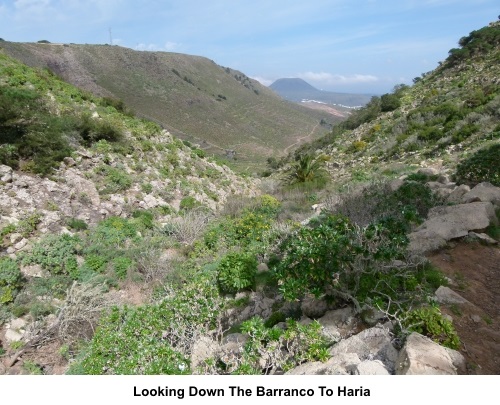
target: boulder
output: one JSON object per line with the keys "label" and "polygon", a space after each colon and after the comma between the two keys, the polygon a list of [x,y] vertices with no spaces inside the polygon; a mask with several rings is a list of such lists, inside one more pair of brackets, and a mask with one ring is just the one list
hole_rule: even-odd
{"label": "boulder", "polygon": [[203,365],[203,362],[216,354],[218,349],[218,344],[209,337],[207,336],[202,336],[194,343],[191,354],[191,369],[196,373],[197,368]]}
{"label": "boulder", "polygon": [[470,302],[458,294],[449,288],[444,286],[441,286],[436,290],[435,295],[436,301],[443,304],[466,304]]}
{"label": "boulder", "polygon": [[465,371],[465,359],[459,352],[441,346],[426,337],[414,332],[407,338],[406,342],[397,359],[396,374],[401,375],[450,375],[463,374]]}
{"label": "boulder", "polygon": [[93,182],[82,177],[78,173],[75,169],[68,169],[65,173],[65,177],[68,185],[76,190],[80,196],[85,195],[96,209],[100,204],[100,197],[98,192]]}
{"label": "boulder", "polygon": [[428,167],[426,168],[421,168],[417,171],[419,174],[423,174],[429,176],[434,176],[439,174],[439,170],[438,170],[434,168]]}
{"label": "boulder", "polygon": [[338,341],[341,339],[352,335],[357,323],[356,320],[354,310],[350,307],[340,309],[327,311],[318,321],[323,326],[322,332],[327,338]]}
{"label": "boulder", "polygon": [[11,167],[4,165],[0,165],[0,181],[5,183],[9,183],[12,182],[13,178],[13,171]]}
{"label": "boulder", "polygon": [[461,201],[463,196],[470,191],[470,187],[467,185],[461,185],[457,187],[448,195],[446,201],[449,203],[455,204],[459,204]]}
{"label": "boulder", "polygon": [[343,353],[336,356],[332,357],[326,362],[308,362],[300,365],[286,372],[285,375],[348,375],[353,374],[357,365],[361,363],[361,361],[356,353]]}
{"label": "boulder", "polygon": [[391,375],[380,360],[366,360],[355,366],[354,372],[355,375]]}
{"label": "boulder", "polygon": [[329,352],[333,357],[347,353],[353,353],[357,354],[361,361],[368,360],[380,360],[387,370],[391,373],[394,371],[398,353],[392,344],[392,336],[390,331],[387,327],[381,326],[377,326],[365,330],[356,335],[342,341],[330,348]]}
{"label": "boulder", "polygon": [[323,299],[318,299],[312,296],[309,296],[304,298],[301,304],[301,309],[303,314],[308,317],[314,319],[320,318],[324,316],[328,309],[328,303]]}
{"label": "boulder", "polygon": [[484,244],[489,245],[497,245],[498,243],[499,242],[492,238],[488,235],[484,233],[478,233],[470,231],[468,235],[469,238],[474,239]]}
{"label": "boulder", "polygon": [[490,202],[500,207],[500,188],[495,186],[488,182],[484,182],[477,185],[462,197],[461,202],[464,203],[469,203],[478,201],[485,202]]}
{"label": "boulder", "polygon": [[454,206],[441,206],[432,208],[428,214],[428,219],[414,232],[409,235],[410,242],[409,247],[410,252],[420,254],[441,248],[449,240],[465,236],[471,231],[478,230],[482,230],[493,224],[497,223],[494,207],[490,202],[475,202],[468,204],[462,204]]}

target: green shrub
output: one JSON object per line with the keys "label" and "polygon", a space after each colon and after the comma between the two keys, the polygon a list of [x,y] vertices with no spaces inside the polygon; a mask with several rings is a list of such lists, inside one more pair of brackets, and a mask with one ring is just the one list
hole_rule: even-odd
{"label": "green shrub", "polygon": [[28,237],[35,232],[37,226],[41,221],[42,215],[35,212],[30,214],[25,218],[19,221],[16,227],[16,231],[22,234],[23,237]]}
{"label": "green shrub", "polygon": [[292,234],[280,245],[279,249],[282,259],[272,268],[280,285],[280,289],[285,299],[293,300],[308,292],[318,296],[325,293],[351,301],[359,306],[359,301],[356,297],[360,288],[360,282],[368,273],[372,273],[378,268],[377,263],[386,264],[396,258],[400,258],[407,243],[407,239],[397,221],[388,221],[375,223],[363,228],[357,227],[344,217],[328,215],[319,220],[319,225],[312,228],[304,227]]}
{"label": "green shrub", "polygon": [[69,218],[66,223],[68,227],[74,230],[79,231],[88,229],[88,226],[86,222],[80,219],[74,218]]}
{"label": "green shrub", "polygon": [[218,266],[217,273],[217,281],[222,292],[232,294],[244,289],[250,288],[254,284],[258,261],[252,255],[243,253],[234,252],[228,254],[222,258]]}
{"label": "green shrub", "polygon": [[150,211],[146,210],[136,210],[132,213],[132,217],[136,220],[133,222],[138,224],[140,229],[152,229],[153,227],[154,214]]}
{"label": "green shrub", "polygon": [[144,193],[149,194],[153,191],[153,187],[151,183],[145,183],[141,185],[141,189]]}
{"label": "green shrub", "polygon": [[185,196],[180,202],[180,210],[185,210],[183,211],[191,210],[199,206],[200,206],[200,204],[194,197],[190,196]]}
{"label": "green shrub", "polygon": [[500,165],[498,164],[500,153],[500,143],[497,143],[479,150],[469,157],[461,162],[457,167],[454,177],[455,181],[472,185],[482,182],[489,182],[496,186],[500,186]]}
{"label": "green shrub", "polygon": [[435,307],[424,307],[409,312],[405,320],[405,326],[408,327],[409,331],[415,331],[428,337],[435,341],[435,342],[447,347],[456,350],[460,348],[460,341],[451,321],[443,317],[439,309]]}
{"label": "green shrub", "polygon": [[128,271],[132,266],[133,262],[129,258],[125,257],[118,257],[114,259],[112,263],[114,271],[118,279],[122,280],[126,278]]}
{"label": "green shrub", "polygon": [[102,191],[103,194],[115,193],[121,191],[128,189],[132,185],[132,180],[130,176],[122,169],[109,166],[103,165],[96,169],[98,173],[104,176],[105,183],[105,187]]}
{"label": "green shrub", "polygon": [[190,373],[189,362],[190,352],[195,339],[200,335],[214,328],[216,321],[222,310],[222,302],[213,279],[208,275],[201,275],[193,278],[180,289],[167,285],[158,303],[132,308],[114,308],[102,317],[96,332],[87,348],[85,348],[72,365],[69,373],[89,374],[93,375],[112,374],[124,375],[133,374],[161,375],[166,374],[186,374]]}
{"label": "green shrub", "polygon": [[22,275],[18,265],[15,261],[11,259],[3,256],[0,260],[0,304],[5,304],[13,301],[17,293],[18,289],[21,285],[22,279]]}
{"label": "green shrub", "polygon": [[256,316],[241,324],[241,332],[247,334],[249,338],[241,357],[234,359],[234,363],[221,361],[221,365],[232,374],[261,374],[263,370],[275,372],[285,372],[305,362],[324,361],[329,359],[328,347],[330,343],[321,333],[322,326],[316,321],[304,326],[293,320],[287,320],[286,330],[266,327],[264,321]]}
{"label": "green shrub", "polygon": [[52,274],[62,274],[69,275],[76,279],[78,272],[78,266],[76,256],[79,251],[81,241],[77,236],[61,235],[47,235],[33,246],[31,252],[21,254],[21,261],[23,265],[38,264],[45,270],[49,271]]}

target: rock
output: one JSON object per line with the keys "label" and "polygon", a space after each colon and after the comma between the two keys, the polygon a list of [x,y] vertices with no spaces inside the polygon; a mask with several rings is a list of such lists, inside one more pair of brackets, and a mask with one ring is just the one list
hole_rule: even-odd
{"label": "rock", "polygon": [[78,173],[75,169],[69,169],[65,171],[65,177],[68,185],[75,189],[78,194],[78,197],[84,197],[89,200],[94,208],[98,207],[100,204],[100,197],[95,186],[93,182],[82,177]]}
{"label": "rock", "polygon": [[366,306],[368,307],[363,308],[360,314],[360,316],[363,322],[370,326],[374,326],[378,324],[378,323],[386,318],[386,314],[379,310],[375,308]]}
{"label": "rock", "polygon": [[24,248],[28,243],[28,239],[24,238],[21,240],[13,246],[16,250],[20,250]]}
{"label": "rock", "polygon": [[399,355],[396,368],[396,374],[401,375],[454,375],[463,373],[465,369],[465,360],[459,352],[445,348],[433,342],[432,340],[417,333],[413,332],[407,339],[404,346]]}
{"label": "rock", "polygon": [[257,267],[257,273],[259,273],[268,272],[269,270],[268,265],[265,263],[260,263]]}
{"label": "rock", "polygon": [[480,183],[463,196],[461,202],[464,203],[468,203],[477,201],[486,202],[490,202],[500,207],[500,188],[495,186],[488,182]]}
{"label": "rock", "polygon": [[325,363],[319,362],[308,362],[300,365],[286,372],[285,375],[324,375],[326,368]]}
{"label": "rock", "polygon": [[10,327],[10,329],[19,330],[23,329],[26,325],[26,321],[22,318],[16,318],[9,323]]}
{"label": "rock", "polygon": [[448,196],[446,200],[448,203],[452,203],[457,204],[461,202],[463,196],[470,191],[470,187],[466,185],[461,185],[452,190],[452,191]]}
{"label": "rock", "polygon": [[452,192],[452,190],[448,188],[440,188],[436,190],[434,192],[436,196],[443,200],[447,199],[447,198]]}
{"label": "rock", "polygon": [[449,176],[442,174],[438,176],[437,181],[438,182],[444,184],[448,184],[450,183],[450,179]]}
{"label": "rock", "polygon": [[352,335],[352,333],[356,326],[356,319],[354,315],[354,310],[350,307],[340,309],[327,311],[324,316],[318,319],[318,322],[323,326],[322,332],[327,338],[338,341],[341,339]]}
{"label": "rock", "polygon": [[353,374],[356,367],[361,361],[356,353],[343,353],[331,358],[326,362],[309,362],[302,364],[291,370],[285,373],[285,375],[348,375]]}
{"label": "rock", "polygon": [[395,368],[398,353],[392,344],[392,337],[388,328],[381,326],[377,326],[365,330],[360,333],[342,341],[330,348],[329,353],[334,357],[346,353],[356,353],[361,360],[380,360],[391,374]]}
{"label": "rock", "polygon": [[391,375],[380,360],[366,360],[355,366],[354,374],[359,375]]}
{"label": "rock", "polygon": [[322,299],[318,299],[312,296],[307,296],[309,297],[304,298],[301,304],[301,309],[303,314],[308,317],[314,319],[320,318],[325,315],[328,309],[328,305],[326,301]]}
{"label": "rock", "polygon": [[201,336],[193,345],[190,360],[191,358],[191,368],[196,374],[196,369],[207,359],[214,356],[217,352],[218,348],[218,344],[209,337],[207,336]]}
{"label": "rock", "polygon": [[33,264],[35,265],[23,266],[20,269],[21,273],[26,277],[33,277],[40,278],[45,276],[45,273],[41,266],[42,265],[37,264]]}
{"label": "rock", "polygon": [[480,323],[481,321],[481,317],[478,315],[476,314],[474,314],[470,316],[471,320],[476,323]]}
{"label": "rock", "polygon": [[12,329],[7,329],[5,333],[5,341],[8,343],[20,341],[23,337],[23,334],[20,333]]}
{"label": "rock", "polygon": [[438,250],[446,246],[447,242],[446,240],[434,231],[424,230],[420,230],[412,233],[408,235],[409,240],[408,251],[414,254],[421,254]]}
{"label": "rock", "polygon": [[455,238],[466,236],[472,230],[481,230],[486,228],[491,224],[496,224],[497,220],[493,206],[490,202],[476,202],[468,204],[462,204],[454,206],[441,206],[432,208],[428,214],[428,219],[414,232],[409,235],[410,243],[408,248],[410,252],[419,254],[431,251],[444,246],[445,242]]}
{"label": "rock", "polygon": [[233,362],[235,358],[240,357],[244,346],[248,339],[248,336],[240,333],[228,334],[225,338],[224,338],[219,350],[221,360],[226,363],[229,364]]}
{"label": "rock", "polygon": [[302,316],[298,323],[303,326],[306,326],[312,323],[314,321],[306,316]]}
{"label": "rock", "polygon": [[4,165],[0,164],[0,181],[5,183],[9,183],[12,182],[13,178],[13,170],[11,167]]}
{"label": "rock", "polygon": [[11,244],[15,244],[19,242],[23,239],[23,236],[19,233],[14,233],[10,235],[10,242]]}
{"label": "rock", "polygon": [[404,183],[404,179],[397,179],[390,181],[388,184],[390,191],[394,192],[398,190]]}
{"label": "rock", "polygon": [[497,243],[499,242],[492,238],[488,235],[484,233],[480,233],[472,232],[473,231],[469,232],[468,237],[475,239],[482,243],[489,245],[494,245],[499,244]]}
{"label": "rock", "polygon": [[420,168],[417,172],[421,174],[423,174],[429,176],[434,176],[439,174],[439,170],[436,170],[438,169],[427,167],[429,168]]}
{"label": "rock", "polygon": [[68,167],[72,167],[76,166],[76,161],[71,157],[65,157],[63,160],[63,161]]}
{"label": "rock", "polygon": [[436,290],[435,295],[436,301],[442,304],[466,304],[470,302],[458,294],[449,288],[444,286],[441,286]]}

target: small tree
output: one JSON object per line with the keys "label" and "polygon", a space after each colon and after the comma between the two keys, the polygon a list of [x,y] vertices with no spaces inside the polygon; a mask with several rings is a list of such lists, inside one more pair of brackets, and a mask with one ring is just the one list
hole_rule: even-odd
{"label": "small tree", "polygon": [[293,167],[291,174],[287,177],[291,184],[297,183],[301,183],[310,182],[319,178],[325,175],[324,164],[330,158],[326,155],[322,155],[315,157],[311,154],[307,154],[300,157]]}

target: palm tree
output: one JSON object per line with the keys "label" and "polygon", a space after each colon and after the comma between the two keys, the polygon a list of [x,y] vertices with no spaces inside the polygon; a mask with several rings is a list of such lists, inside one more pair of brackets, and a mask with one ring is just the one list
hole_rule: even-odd
{"label": "palm tree", "polygon": [[326,162],[330,158],[326,155],[322,155],[315,157],[309,153],[305,155],[301,156],[294,166],[290,175],[289,179],[291,183],[300,183],[309,182],[322,176],[325,174],[324,165],[325,160]]}

